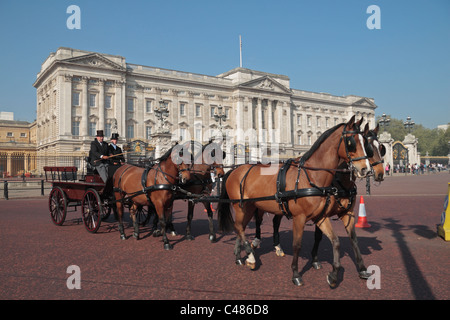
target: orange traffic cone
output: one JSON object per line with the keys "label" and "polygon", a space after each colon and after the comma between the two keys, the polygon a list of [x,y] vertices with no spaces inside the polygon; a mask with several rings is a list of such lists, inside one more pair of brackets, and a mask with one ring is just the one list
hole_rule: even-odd
{"label": "orange traffic cone", "polygon": [[360,199],[359,211],[358,216],[358,220],[356,224],[355,223],[355,227],[362,228],[368,228],[372,226],[367,222],[367,220],[365,206],[363,196],[361,196]]}

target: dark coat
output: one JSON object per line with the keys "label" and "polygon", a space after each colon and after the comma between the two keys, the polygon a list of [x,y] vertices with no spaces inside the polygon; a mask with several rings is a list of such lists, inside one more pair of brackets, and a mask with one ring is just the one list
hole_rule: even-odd
{"label": "dark coat", "polygon": [[[122,149],[118,146],[116,144],[116,150],[111,143],[108,147],[108,155],[110,156],[119,154],[123,153]],[[120,156],[116,156],[109,159],[111,165],[120,165],[120,162],[125,162],[125,159],[123,155],[118,155]]]}
{"label": "dark coat", "polygon": [[100,144],[98,140],[96,138],[95,140],[91,142],[90,151],[89,153],[90,163],[95,166],[101,163],[107,163],[108,160],[95,161],[99,160],[102,155],[108,156],[108,145],[105,141]]}
{"label": "dark coat", "polygon": [[[108,160],[110,164],[108,168],[109,177],[113,177],[113,176],[115,172],[121,165],[121,163],[125,162],[125,159],[123,155],[113,157]],[[108,147],[108,155],[111,156],[123,153],[122,149],[118,146],[117,145],[115,150],[111,143]]]}

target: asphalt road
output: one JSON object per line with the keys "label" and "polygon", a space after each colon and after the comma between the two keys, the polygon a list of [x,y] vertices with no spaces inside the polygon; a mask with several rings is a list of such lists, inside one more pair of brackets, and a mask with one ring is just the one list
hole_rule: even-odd
{"label": "asphalt road", "polygon": [[[360,192],[364,197],[367,216],[371,229],[357,229],[360,248],[366,265],[379,267],[379,288],[369,288],[367,282],[358,278],[351,246],[341,222],[332,222],[341,242],[342,281],[336,289],[330,289],[325,279],[331,268],[332,255],[330,242],[324,238],[319,254],[323,267],[320,271],[311,269],[310,259],[314,230],[313,226],[306,226],[299,265],[305,286],[297,287],[291,283],[292,233],[291,228],[292,220],[283,219],[280,230],[286,256],[281,258],[276,256],[272,248],[272,217],[265,217],[262,228],[263,241],[257,252],[257,267],[255,271],[235,265],[233,252],[235,234],[217,234],[218,240],[215,244],[209,242],[207,218],[202,206],[197,204],[193,224],[194,241],[184,240],[187,205],[181,201],[176,202],[174,208],[174,224],[180,235],[169,237],[175,249],[164,251],[161,239],[149,236],[149,226],[141,227],[141,240],[130,239],[120,241],[117,224],[112,217],[103,223],[97,234],[88,234],[80,220],[80,210],[69,213],[65,225],[58,227],[51,222],[47,205],[48,197],[0,200],[0,299],[5,300],[83,300],[118,299],[159,300],[293,300],[314,299],[319,300],[342,299],[371,300],[397,299],[415,300],[430,299],[445,300],[450,298],[450,244],[436,235],[436,226],[439,222],[448,188],[449,173],[431,175],[387,177],[383,183],[371,186],[372,195],[365,195],[365,181],[358,182]],[[80,289],[69,289],[75,274],[68,266],[76,266],[79,270]],[[250,222],[247,234],[251,239],[254,234],[254,223]],[[132,226],[126,228],[127,236],[132,234]]]}

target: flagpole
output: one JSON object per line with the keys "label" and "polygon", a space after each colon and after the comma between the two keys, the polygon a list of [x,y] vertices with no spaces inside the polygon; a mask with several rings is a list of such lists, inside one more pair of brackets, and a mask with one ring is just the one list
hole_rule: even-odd
{"label": "flagpole", "polygon": [[240,66],[242,69],[242,40],[241,35],[239,35],[240,47]]}

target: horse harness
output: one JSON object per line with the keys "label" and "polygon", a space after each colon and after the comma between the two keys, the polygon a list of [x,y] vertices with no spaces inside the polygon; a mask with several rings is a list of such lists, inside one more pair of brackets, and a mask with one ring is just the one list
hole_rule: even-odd
{"label": "horse harness", "polygon": [[[330,186],[322,187],[318,186],[312,182],[308,174],[308,170],[318,170],[340,172],[352,172],[352,169],[336,169],[314,168],[303,166],[306,160],[303,157],[299,160],[293,159],[288,159],[282,166],[278,172],[276,184],[276,193],[272,196],[244,199],[243,197],[245,181],[249,173],[257,164],[252,165],[245,174],[240,183],[240,195],[239,204],[242,207],[244,201],[253,201],[276,200],[281,211],[288,219],[292,219],[292,214],[289,208],[289,201],[294,199],[296,202],[297,198],[318,196],[326,198],[325,204],[320,214],[313,219],[313,222],[316,223],[323,218],[331,201],[331,196],[334,196],[341,208],[348,210],[351,206],[356,196],[356,185],[352,188],[348,190],[339,183],[334,176],[333,182]],[[360,130],[350,131],[343,130],[338,147],[338,149],[343,140],[345,147],[346,154],[349,161],[349,167],[353,168],[353,161],[368,159],[367,155],[362,157],[354,158],[350,157],[349,152],[353,152],[357,149],[354,134],[360,134]],[[286,175],[288,170],[297,164],[298,171],[294,190],[290,190],[286,191]],[[299,180],[302,169],[306,176],[311,187],[298,189]],[[340,201],[341,198],[349,198],[349,202],[346,208],[343,207]],[[352,134],[349,138],[344,134]]]}
{"label": "horse harness", "polygon": [[[137,191],[129,194],[125,193],[120,187],[114,187],[113,190],[115,192],[119,192],[128,196],[124,196],[121,198],[122,204],[141,194],[145,194],[148,202],[152,205],[152,202],[150,198],[149,194],[154,191],[161,191],[163,190],[176,192],[177,185],[172,183],[168,180],[168,176],[176,181],[177,178],[161,170],[161,162],[154,164],[153,162],[146,166],[141,176],[141,182],[142,190]],[[150,170],[155,170],[154,184],[147,187],[147,180]],[[157,172],[161,172],[164,178],[168,183],[161,184],[157,184]],[[119,177],[118,186],[120,186],[122,177],[127,170],[134,166],[130,166],[124,170]]]}
{"label": "horse harness", "polygon": [[[345,197],[354,191],[349,191],[335,184],[325,187],[318,186],[311,181],[307,170],[324,170],[335,171],[340,169],[322,169],[305,167],[303,159],[298,160],[294,159],[288,159],[282,166],[278,172],[276,183],[276,193],[272,196],[243,199],[243,193],[246,179],[249,173],[256,165],[255,163],[248,169],[241,181],[240,186],[240,199],[238,200],[241,208],[244,202],[252,201],[254,202],[258,201],[273,200],[277,201],[278,205],[284,216],[291,220],[292,214],[289,208],[288,201],[299,198],[316,196],[321,197],[326,197],[325,205],[320,214],[312,220],[315,223],[323,218],[331,201],[331,195],[339,199],[339,197]],[[286,190],[286,177],[287,171],[293,166],[297,166],[298,171],[294,190]],[[311,187],[299,189],[298,185],[300,176],[302,169],[305,174]],[[342,172],[348,172],[348,169],[341,169]],[[356,189],[354,193],[356,196]],[[236,201],[230,200],[233,202],[238,202]]]}

